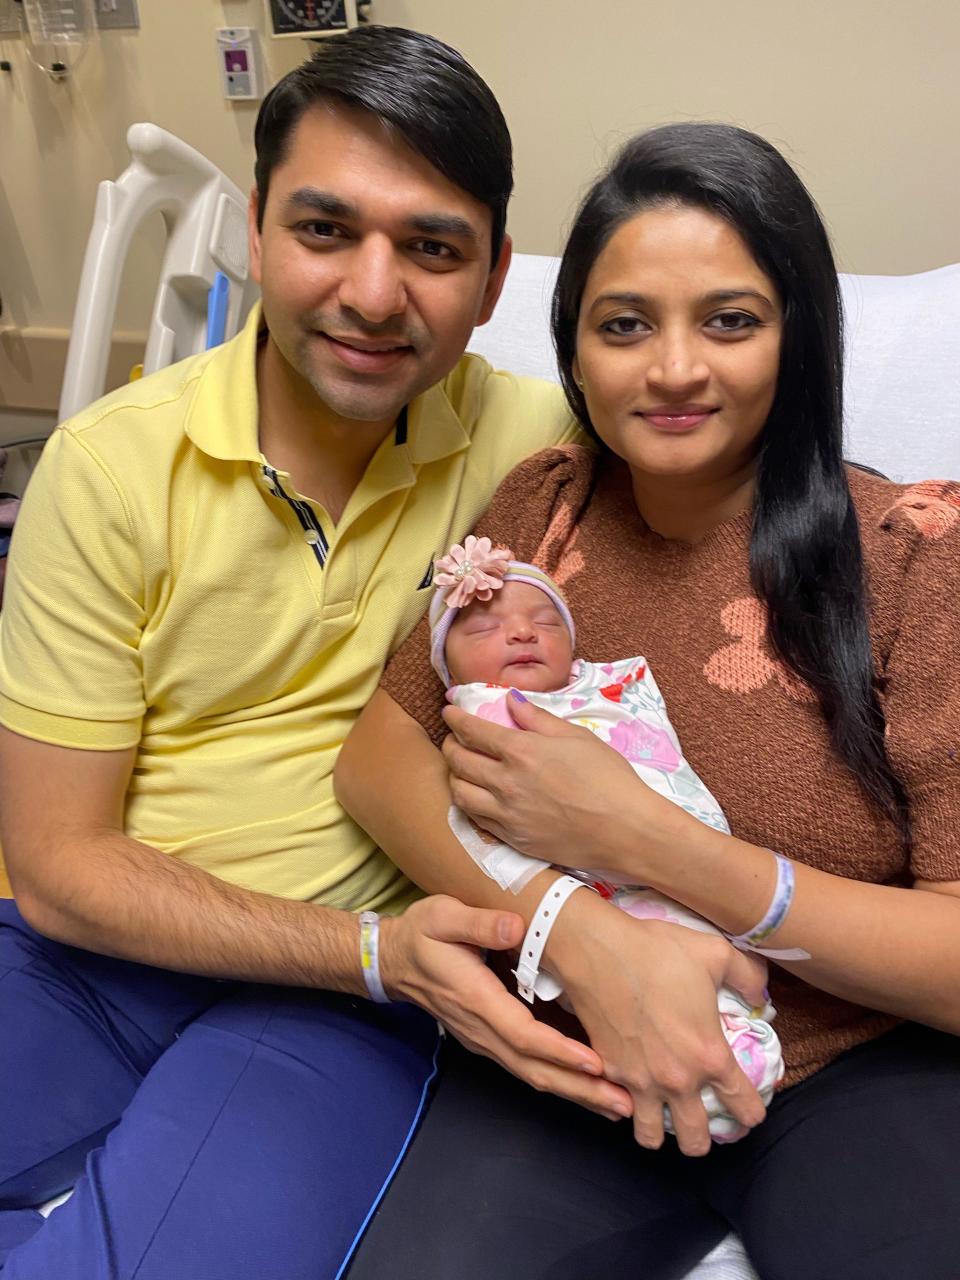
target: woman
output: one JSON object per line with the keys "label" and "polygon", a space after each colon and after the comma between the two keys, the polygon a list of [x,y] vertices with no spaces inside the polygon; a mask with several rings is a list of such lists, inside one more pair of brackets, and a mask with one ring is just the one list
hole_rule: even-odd
{"label": "woman", "polygon": [[[585,199],[565,250],[554,299],[553,327],[563,385],[574,412],[600,443],[599,456],[553,449],[508,476],[478,530],[547,570],[564,586],[588,659],[641,652],[649,659],[688,758],[726,810],[734,837],[707,829],[641,784],[623,760],[592,735],[515,699],[518,734],[449,708],[443,724],[423,626],[396,656],[343,757],[339,783],[349,807],[416,881],[488,905],[505,903],[442,828],[449,798],[504,841],[557,865],[606,866],[688,905],[733,937],[773,924],[768,946],[810,956],[771,965],[770,987],[788,1074],[766,1117],[717,1033],[714,988],[725,981],[749,994],[756,977],[733,946],[652,921],[627,921],[594,895],[574,892],[557,918],[543,958],[562,983],[610,1081],[628,1094],[634,1138],[555,1101],[457,1058],[386,1211],[412,1214],[420,1197],[447,1226],[422,1275],[606,1275],[627,1256],[643,1259],[645,1277],[678,1273],[677,1220],[702,1252],[711,1230],[734,1226],[763,1278],[955,1276],[960,1239],[952,1174],[960,1139],[960,787],[958,783],[960,510],[950,485],[899,486],[844,465],[841,448],[841,326],[836,274],[825,231],[810,197],[783,158],[762,139],[725,125],[668,125],[631,141]],[[753,1132],[737,1145],[710,1150],[699,1090],[709,1084]],[[548,870],[511,903],[528,921],[556,873]],[[531,1236],[556,1262],[520,1271],[515,1250]],[[450,1171],[465,1161],[490,1175],[452,1193]],[[461,1092],[484,1121],[463,1139]],[[679,1149],[663,1146],[663,1106],[671,1108]],[[491,1239],[503,1252],[498,1262],[470,1262]],[[546,1073],[535,1083],[564,1093]],[[612,1092],[606,1111],[627,1110]]]}

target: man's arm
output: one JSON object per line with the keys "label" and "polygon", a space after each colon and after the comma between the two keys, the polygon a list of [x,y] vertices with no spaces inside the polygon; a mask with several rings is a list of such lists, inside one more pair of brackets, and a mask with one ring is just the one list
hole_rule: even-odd
{"label": "man's arm", "polygon": [[[355,914],[244,890],[126,836],[122,810],[136,751],[92,752],[47,745],[0,728],[0,839],[21,914],[39,932],[70,945],[158,967],[218,977],[366,994],[359,961],[359,928]],[[433,897],[414,904],[402,916],[381,921],[381,973],[388,995],[420,1004],[473,1050],[489,1056],[529,1082],[611,1115],[609,1101],[620,1093],[601,1079],[599,1057],[591,1049],[534,1020],[527,1009],[509,995],[483,962],[483,950],[516,948],[523,936],[523,922],[515,913],[474,909],[448,897]]]}
{"label": "man's arm", "polygon": [[350,914],[244,890],[126,836],[123,831],[124,800],[136,750],[100,752],[77,750],[41,743],[0,728],[0,833],[10,878],[22,915],[39,932],[71,945],[156,966],[209,976],[321,987],[363,994],[364,989],[358,961],[357,922]]}

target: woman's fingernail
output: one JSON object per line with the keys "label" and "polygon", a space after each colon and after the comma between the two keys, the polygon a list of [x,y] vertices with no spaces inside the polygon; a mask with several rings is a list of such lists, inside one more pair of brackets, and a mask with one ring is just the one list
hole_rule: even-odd
{"label": "woman's fingernail", "polygon": [[528,700],[519,690],[511,688],[510,692],[510,696],[515,700],[522,703],[526,703]]}
{"label": "woman's fingernail", "polygon": [[768,988],[764,988],[762,993],[765,1000],[768,1004],[770,1001],[770,992]]}

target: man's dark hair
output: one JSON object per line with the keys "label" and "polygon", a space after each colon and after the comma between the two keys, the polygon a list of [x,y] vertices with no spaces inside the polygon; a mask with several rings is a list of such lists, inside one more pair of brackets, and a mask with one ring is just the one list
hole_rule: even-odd
{"label": "man's dark hair", "polygon": [[398,134],[446,178],[490,209],[492,220],[492,264],[496,262],[504,237],[507,205],[513,186],[511,138],[503,115],[491,90],[459,53],[431,36],[401,28],[370,25],[321,41],[312,57],[278,82],[262,102],[255,129],[258,226],[262,226],[271,173],[286,157],[292,132],[306,110],[320,102],[341,102],[369,112]]}

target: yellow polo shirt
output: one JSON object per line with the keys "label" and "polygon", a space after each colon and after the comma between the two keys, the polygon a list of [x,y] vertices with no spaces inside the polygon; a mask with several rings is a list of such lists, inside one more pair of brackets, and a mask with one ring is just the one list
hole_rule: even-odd
{"label": "yellow polo shirt", "polygon": [[505,473],[531,452],[578,435],[558,387],[493,371],[480,357],[465,356],[446,379],[413,402],[393,435],[383,441],[337,524],[319,504],[295,492],[287,474],[274,471],[259,450],[255,357],[260,311],[234,340],[109,395],[58,428],[43,453],[16,525],[0,627],[0,722],[21,735],[66,747],[99,750],[139,748],[126,802],[126,830],[133,837],[247,888],[347,908],[400,908],[413,888],[340,807],[333,796],[332,773],[338,749],[378,682],[384,663],[414,626],[429,602],[431,560],[470,530]]}

